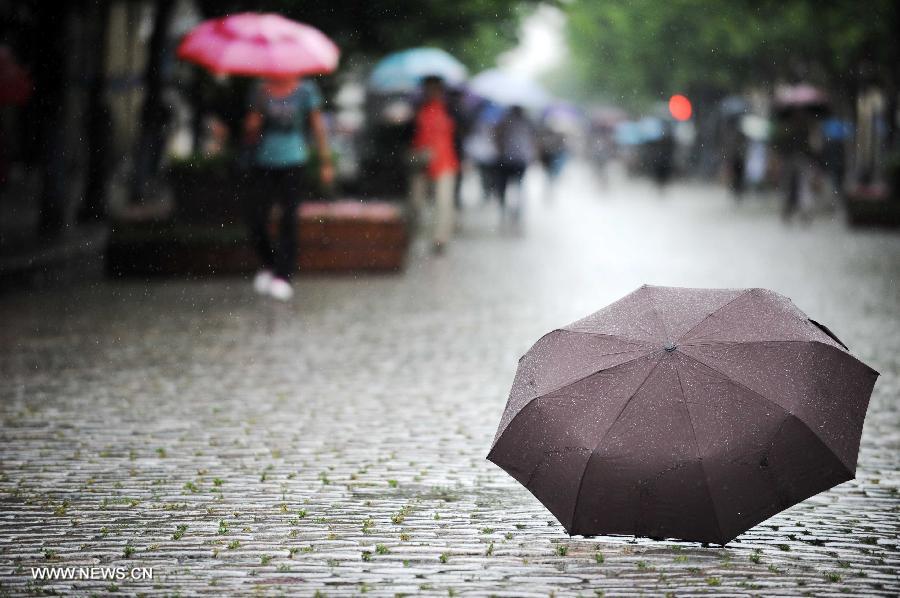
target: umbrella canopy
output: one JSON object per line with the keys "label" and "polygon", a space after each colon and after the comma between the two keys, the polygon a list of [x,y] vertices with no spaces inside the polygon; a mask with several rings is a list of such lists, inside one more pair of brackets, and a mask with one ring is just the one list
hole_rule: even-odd
{"label": "umbrella canopy", "polygon": [[878,373],[853,357],[831,331],[811,320],[785,297],[764,289],[693,289],[645,286],[596,313],[544,336],[522,357],[503,417],[488,457],[520,482],[552,512],[571,535],[622,534],[725,544],[749,528],[804,499],[854,477],[860,437],[868,403]]}
{"label": "umbrella canopy", "polygon": [[854,132],[854,126],[852,122],[836,118],[829,118],[822,123],[822,132],[826,140],[831,141],[843,141],[853,136]]}
{"label": "umbrella canopy", "polygon": [[477,113],[476,122],[487,126],[495,126],[502,121],[508,110],[502,106],[486,101],[485,102]]}
{"label": "umbrella canopy", "polygon": [[532,80],[500,69],[488,69],[473,77],[469,83],[469,89],[474,93],[497,104],[508,106],[518,105],[525,108],[539,110],[548,105],[552,99],[549,93],[542,87]]}
{"label": "umbrella canopy", "polygon": [[749,139],[757,141],[764,141],[768,140],[771,134],[771,124],[769,120],[761,116],[753,114],[746,114],[741,117],[739,124],[740,131]]}
{"label": "umbrella canopy", "polygon": [[626,121],[617,123],[614,128],[614,139],[617,144],[627,146],[635,146],[640,144],[644,141],[641,129],[638,122]]}
{"label": "umbrella canopy", "polygon": [[463,83],[467,76],[467,68],[449,53],[437,48],[422,47],[410,49],[390,54],[377,63],[369,78],[369,89],[382,93],[405,93],[415,91],[425,76],[440,76],[448,86],[455,87]]}
{"label": "umbrella canopy", "polygon": [[746,99],[740,96],[732,95],[723,99],[719,104],[719,111],[725,118],[730,117],[739,116],[750,111],[750,106]]}
{"label": "umbrella canopy", "polygon": [[547,106],[543,111],[541,117],[542,124],[552,130],[565,133],[576,133],[584,130],[588,122],[587,116],[581,108],[568,102],[562,101],[556,101]]}
{"label": "umbrella canopy", "polygon": [[637,123],[637,126],[640,137],[640,142],[645,143],[657,141],[663,138],[666,133],[666,127],[663,119],[652,116],[642,117]]}
{"label": "umbrella canopy", "polygon": [[216,73],[264,77],[286,77],[328,73],[336,69],[339,58],[339,51],[336,45],[319,30],[311,26],[293,21],[276,14],[242,13],[202,22],[188,33],[180,43],[177,53],[179,58],[199,64]]}
{"label": "umbrella canopy", "polygon": [[597,105],[590,108],[589,113],[590,119],[593,125],[599,127],[612,128],[620,123],[628,120],[628,113],[624,110],[615,106]]}
{"label": "umbrella canopy", "polygon": [[779,111],[786,111],[796,109],[809,109],[816,110],[826,108],[829,102],[827,94],[823,91],[809,84],[802,83],[795,85],[789,85],[779,86],[775,91],[774,101],[775,107]]}

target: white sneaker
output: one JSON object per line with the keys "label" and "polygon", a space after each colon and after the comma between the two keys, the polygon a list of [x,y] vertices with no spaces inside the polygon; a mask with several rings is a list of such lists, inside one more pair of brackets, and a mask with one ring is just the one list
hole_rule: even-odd
{"label": "white sneaker", "polygon": [[271,279],[268,289],[269,295],[276,299],[283,301],[288,301],[293,297],[294,293],[292,287],[286,280],[276,277]]}
{"label": "white sneaker", "polygon": [[273,278],[272,272],[268,270],[260,270],[255,276],[253,282],[253,287],[256,293],[261,294],[268,294]]}

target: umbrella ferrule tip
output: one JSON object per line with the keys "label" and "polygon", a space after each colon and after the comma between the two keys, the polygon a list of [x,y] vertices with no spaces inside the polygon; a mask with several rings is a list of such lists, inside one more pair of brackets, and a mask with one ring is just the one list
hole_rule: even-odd
{"label": "umbrella ferrule tip", "polygon": [[673,341],[669,341],[663,347],[665,351],[670,353],[676,350],[677,346]]}

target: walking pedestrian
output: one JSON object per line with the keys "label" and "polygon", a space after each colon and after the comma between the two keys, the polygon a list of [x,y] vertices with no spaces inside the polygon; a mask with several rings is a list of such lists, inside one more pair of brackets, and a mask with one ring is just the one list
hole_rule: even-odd
{"label": "walking pedestrian", "polygon": [[822,123],[822,134],[823,138],[822,159],[829,178],[832,193],[839,198],[843,196],[844,181],[847,164],[846,144],[848,139],[852,138],[853,130],[852,124],[833,116]]}
{"label": "walking pedestrian", "polygon": [[478,119],[465,140],[464,149],[466,157],[476,168],[479,178],[482,199],[482,203],[486,203],[495,193],[497,177],[496,171],[497,151],[493,134],[493,125],[485,119]]}
{"label": "walking pedestrian", "polygon": [[415,129],[412,142],[413,172],[410,187],[411,203],[418,212],[424,208],[429,182],[433,183],[435,204],[435,219],[433,229],[433,251],[438,254],[444,251],[454,228],[455,209],[454,204],[454,191],[459,162],[455,148],[454,137],[455,125],[447,107],[443,80],[435,75],[423,79],[424,100],[415,117]]}
{"label": "walking pedestrian", "polygon": [[727,171],[727,180],[735,200],[741,200],[745,187],[745,169],[747,158],[747,140],[739,126],[739,119],[735,117],[727,121],[724,139],[725,167]]}
{"label": "walking pedestrian", "polygon": [[[471,127],[471,116],[466,108],[464,95],[460,89],[451,89],[447,94],[448,113],[453,121],[454,125],[453,144],[458,159],[462,162],[464,155],[464,141],[468,134]],[[457,211],[462,210],[462,184],[463,180],[462,163],[454,178],[454,206]]]}
{"label": "walking pedestrian", "polygon": [[529,164],[536,158],[537,148],[534,128],[527,118],[521,106],[512,106],[505,117],[497,126],[496,134],[499,157],[498,166],[498,177],[497,192],[499,197],[502,213],[506,215],[507,197],[507,191],[511,186],[515,189],[516,197],[511,213],[514,220],[520,219],[524,203],[524,195],[522,186],[524,175]]}
{"label": "walking pedestrian", "polygon": [[545,173],[547,182],[545,193],[547,200],[552,200],[556,183],[565,164],[567,156],[566,139],[565,134],[545,124],[541,127],[539,136],[540,160]]}
{"label": "walking pedestrian", "polygon": [[[311,156],[310,142],[315,143],[319,164],[319,177],[323,185],[328,186],[333,182],[334,173],[324,120],[321,112],[322,98],[317,85],[312,81],[290,77],[264,80],[254,88],[244,125],[245,141],[252,146],[252,166],[256,189],[246,197],[246,219],[251,238],[262,266],[254,279],[253,287],[259,294],[267,294],[279,300],[289,300],[294,296],[290,280],[296,268],[297,252],[298,204],[312,187],[304,169]],[[269,236],[269,223],[273,205],[280,209],[280,221],[275,242]]]}
{"label": "walking pedestrian", "polygon": [[784,198],[782,217],[787,223],[795,214],[799,216],[801,221],[808,222],[811,218],[816,201],[817,188],[819,184],[819,160],[816,141],[813,137],[815,130],[815,118],[812,112],[804,110],[796,110],[787,115],[786,121],[782,126],[775,141],[785,165]]}
{"label": "walking pedestrian", "polygon": [[652,169],[653,179],[660,193],[663,194],[666,187],[672,179],[674,168],[675,138],[670,124],[664,122],[662,134],[657,140],[651,142],[652,152]]}

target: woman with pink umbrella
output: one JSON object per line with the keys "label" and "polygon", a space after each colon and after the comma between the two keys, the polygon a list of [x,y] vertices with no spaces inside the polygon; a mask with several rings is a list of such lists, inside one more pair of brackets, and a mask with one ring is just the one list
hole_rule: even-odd
{"label": "woman with pink umbrella", "polygon": [[[203,22],[185,37],[178,50],[179,57],[201,64],[214,72],[262,77],[262,81],[253,90],[244,124],[244,140],[252,146],[256,193],[246,207],[247,224],[262,265],[254,280],[255,291],[288,301],[294,295],[289,280],[296,268],[297,248],[297,207],[310,182],[306,180],[305,167],[315,149],[319,159],[319,177],[325,186],[332,184],[334,173],[326,131],[321,111],[322,99],[317,85],[311,80],[302,79],[305,75],[331,72],[336,68],[339,55],[338,47],[317,29],[274,14],[245,13]],[[268,221],[272,206],[279,205],[281,216],[277,239],[274,245],[268,233]]]}

